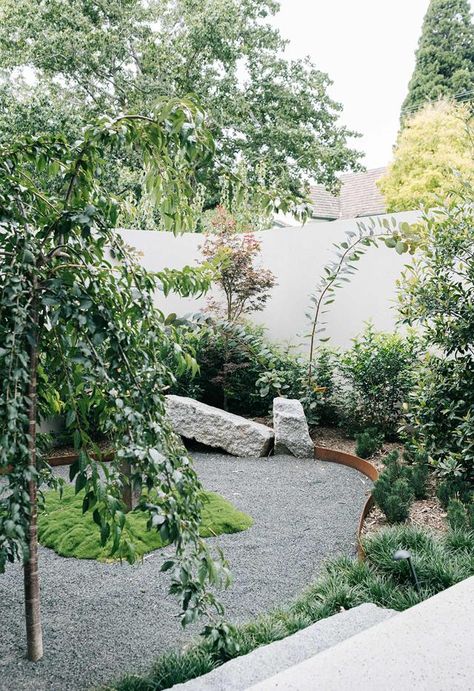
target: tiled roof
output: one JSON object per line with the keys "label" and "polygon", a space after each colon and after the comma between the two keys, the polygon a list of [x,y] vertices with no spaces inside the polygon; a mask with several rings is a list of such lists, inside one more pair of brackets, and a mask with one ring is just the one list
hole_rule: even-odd
{"label": "tiled roof", "polygon": [[313,209],[313,217],[330,220],[361,217],[386,213],[386,209],[384,200],[376,185],[376,181],[385,173],[386,168],[382,167],[359,173],[350,173],[341,176],[341,190],[339,196],[335,196],[319,185],[311,186],[310,193]]}

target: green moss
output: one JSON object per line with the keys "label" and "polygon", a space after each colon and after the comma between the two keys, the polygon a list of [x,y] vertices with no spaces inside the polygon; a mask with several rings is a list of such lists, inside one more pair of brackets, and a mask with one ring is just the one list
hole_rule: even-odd
{"label": "green moss", "polygon": [[[39,540],[41,544],[52,549],[61,556],[104,561],[110,561],[110,543],[103,548],[100,544],[99,530],[92,517],[92,512],[82,513],[83,491],[75,495],[73,487],[65,487],[62,499],[57,492],[47,492],[45,496],[45,507],[39,518]],[[204,492],[203,497],[202,523],[200,533],[203,538],[226,533],[234,533],[248,529],[253,523],[251,517],[239,511],[228,501],[216,493]],[[147,530],[148,513],[136,510],[127,514],[128,536],[135,545],[137,555],[139,556],[165,546],[156,530]]]}

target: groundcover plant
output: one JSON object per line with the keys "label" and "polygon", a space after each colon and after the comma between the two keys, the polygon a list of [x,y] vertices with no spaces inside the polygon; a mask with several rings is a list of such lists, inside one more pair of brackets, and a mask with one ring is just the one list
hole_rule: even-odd
{"label": "groundcover plant", "polygon": [[[44,510],[39,513],[38,534],[40,543],[52,549],[61,556],[102,561],[113,561],[112,542],[110,537],[105,545],[101,543],[100,535],[94,526],[94,520],[91,512],[83,513],[84,490],[76,494],[73,488],[66,487],[61,497],[58,492],[47,492],[45,496]],[[201,537],[216,536],[223,533],[233,533],[245,530],[253,524],[251,517],[238,510],[228,501],[217,493],[202,491],[200,498],[202,503],[201,520],[199,531]],[[127,515],[127,523],[125,527],[138,559],[147,553],[165,546],[168,542],[155,530],[149,530],[148,525],[149,513],[138,508]],[[156,501],[156,497],[150,496],[148,501]]]}

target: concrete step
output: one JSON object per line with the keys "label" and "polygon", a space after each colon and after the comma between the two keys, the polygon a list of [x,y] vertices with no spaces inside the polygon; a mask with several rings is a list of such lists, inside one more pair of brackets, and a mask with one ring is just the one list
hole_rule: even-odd
{"label": "concrete step", "polygon": [[386,620],[366,629],[286,670],[280,671],[252,686],[248,691],[312,691],[317,688],[326,691],[410,691],[472,691],[474,687],[473,626],[474,616],[474,576]]}
{"label": "concrete step", "polygon": [[382,609],[372,604],[364,604],[350,610],[344,611],[314,624],[286,638],[258,648],[246,655],[233,659],[209,673],[185,683],[173,686],[174,690],[182,689],[188,691],[242,691],[314,656],[323,651],[379,623],[396,614],[393,610]]}

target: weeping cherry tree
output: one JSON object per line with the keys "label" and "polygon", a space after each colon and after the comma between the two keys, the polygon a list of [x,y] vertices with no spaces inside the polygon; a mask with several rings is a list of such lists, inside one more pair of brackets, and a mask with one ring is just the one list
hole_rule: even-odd
{"label": "weeping cherry tree", "polygon": [[[92,511],[102,545],[110,545],[110,554],[133,563],[135,552],[128,525],[124,493],[133,489],[149,513],[149,528],[159,530],[162,540],[174,542],[177,553],[161,567],[171,574],[171,591],[180,598],[183,625],[204,614],[211,618],[205,630],[221,645],[229,629],[222,619],[222,607],[208,587],[229,584],[229,572],[221,554],[214,560],[200,536],[201,488],[189,458],[166,421],[163,392],[173,379],[171,364],[179,371],[194,364],[180,343],[178,331],[153,304],[154,291],[175,289],[184,296],[205,290],[209,278],[204,270],[153,274],[143,269],[114,227],[120,202],[107,193],[101,180],[101,167],[107,155],[128,146],[144,163],[147,187],[167,228],[177,232],[191,228],[195,221],[192,202],[195,171],[212,157],[213,144],[200,109],[190,100],[175,100],[161,103],[151,116],[131,115],[101,121],[86,128],[80,141],[71,146],[65,139],[32,137],[2,147],[0,160],[0,574],[9,562],[23,560],[28,658],[36,662],[43,654],[40,608],[37,519],[42,483],[55,484],[37,433],[40,416],[49,416],[59,405],[65,416],[78,456],[69,473],[77,492],[84,491],[83,511]],[[115,452],[112,462],[106,463],[88,433],[88,418],[93,408],[100,411],[102,426]]]}

